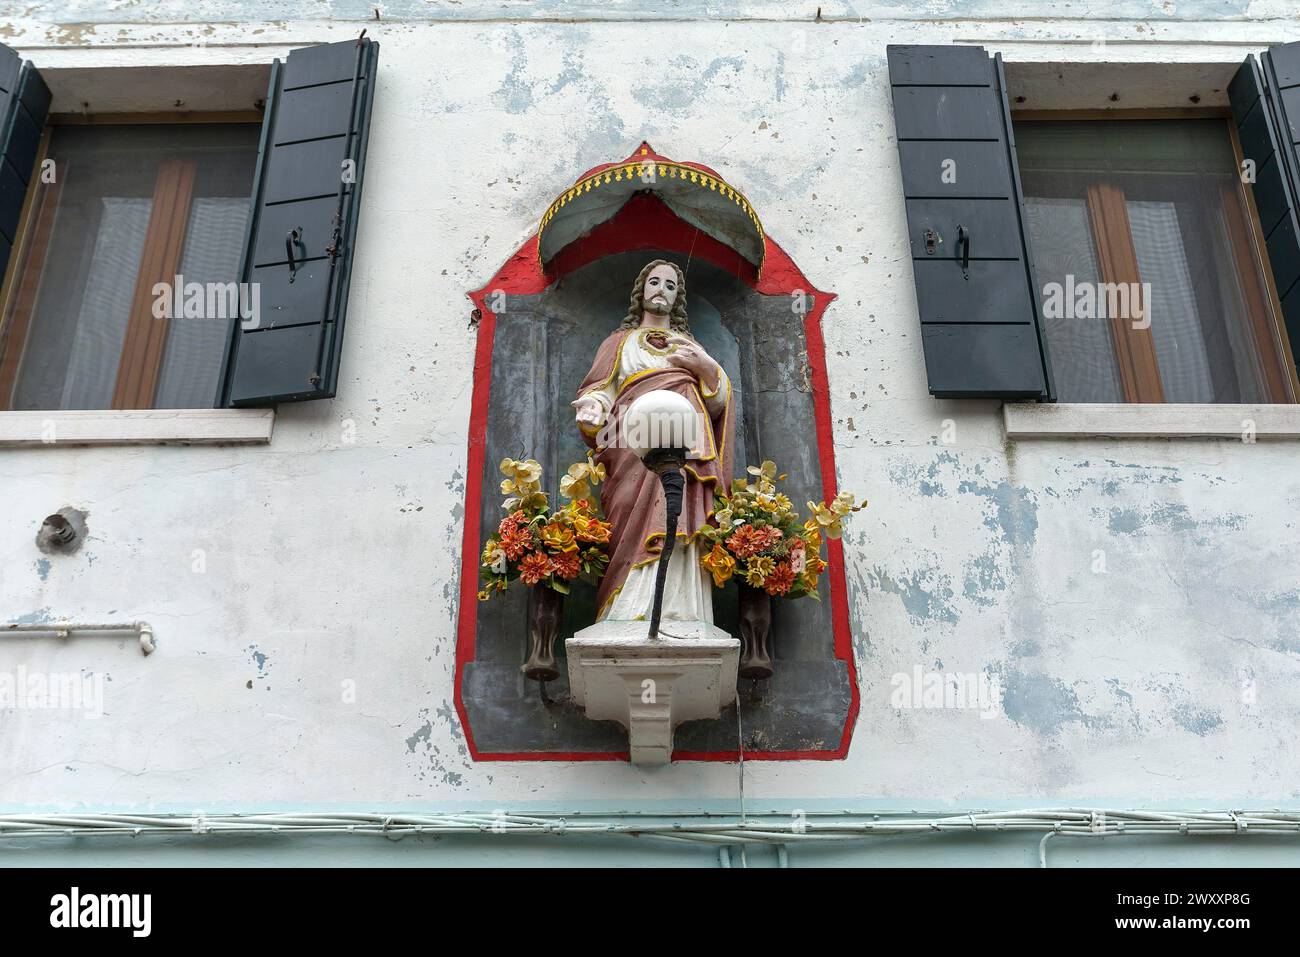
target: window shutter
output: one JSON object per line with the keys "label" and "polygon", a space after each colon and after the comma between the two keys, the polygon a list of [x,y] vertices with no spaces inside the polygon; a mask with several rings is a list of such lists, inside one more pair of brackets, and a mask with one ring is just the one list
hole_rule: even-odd
{"label": "window shutter", "polygon": [[1300,346],[1300,223],[1297,218],[1297,198],[1300,194],[1300,167],[1297,163],[1297,144],[1300,140],[1300,42],[1271,47],[1262,57],[1262,64],[1253,54],[1247,57],[1228,86],[1230,103],[1244,158],[1255,167],[1252,191],[1293,355]]}
{"label": "window shutter", "polygon": [[50,92],[38,70],[7,46],[0,45],[0,277],[4,274],[16,236],[29,181],[32,177],[51,98]]}
{"label": "window shutter", "polygon": [[930,394],[940,398],[993,398],[1054,400],[1036,286],[1024,228],[1023,200],[1000,55],[992,60],[982,48],[959,46],[890,46],[887,52],[911,254]]}
{"label": "window shutter", "polygon": [[273,63],[241,279],[257,284],[260,301],[258,320],[234,323],[221,405],[255,405],[333,397],[336,390],[377,63],[378,44],[365,38],[292,51],[284,64]]}

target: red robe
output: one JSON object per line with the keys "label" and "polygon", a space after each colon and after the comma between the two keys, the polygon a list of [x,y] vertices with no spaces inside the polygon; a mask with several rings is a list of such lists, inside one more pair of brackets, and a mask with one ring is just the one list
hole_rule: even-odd
{"label": "red robe", "polygon": [[[684,470],[686,480],[682,511],[678,524],[679,546],[691,542],[712,514],[713,490],[720,482],[724,490],[731,482],[733,445],[733,397],[728,384],[724,408],[716,415],[709,414],[699,380],[685,369],[671,367],[644,372],[627,383],[617,396],[608,415],[613,428],[580,426],[585,442],[595,451],[594,460],[605,467],[606,477],[599,490],[605,519],[611,523],[610,561],[597,593],[598,609],[603,612],[625,581],[630,570],[658,560],[665,531],[664,496],[659,478],[646,468],[637,454],[617,441],[622,425],[622,416],[631,402],[650,391],[665,390],[684,396],[709,424],[711,434],[707,437],[701,458],[688,458]],[[578,389],[578,397],[592,389],[613,385],[618,369],[618,358],[625,339],[639,330],[620,328],[601,343],[591,369]],[[597,439],[608,438],[610,447],[603,447]]]}

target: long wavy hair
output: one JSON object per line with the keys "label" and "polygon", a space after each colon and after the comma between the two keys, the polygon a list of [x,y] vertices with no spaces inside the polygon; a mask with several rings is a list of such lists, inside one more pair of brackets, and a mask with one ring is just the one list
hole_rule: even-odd
{"label": "long wavy hair", "polygon": [[676,264],[666,260],[656,259],[647,264],[640,272],[635,281],[630,300],[629,310],[620,328],[639,328],[644,312],[644,289],[646,280],[653,269],[662,265],[671,265],[676,274],[678,294],[669,317],[669,327],[672,331],[689,335],[690,331],[687,318],[686,301],[686,287],[684,273]]}

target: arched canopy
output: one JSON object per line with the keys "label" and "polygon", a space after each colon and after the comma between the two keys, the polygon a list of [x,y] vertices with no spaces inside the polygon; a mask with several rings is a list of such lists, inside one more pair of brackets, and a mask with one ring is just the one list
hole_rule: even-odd
{"label": "arched canopy", "polygon": [[764,233],[758,217],[746,198],[711,169],[699,164],[673,161],[656,153],[645,141],[624,161],[601,165],[584,174],[549,205],[538,230],[538,256],[545,270],[564,249],[615,217],[636,194],[653,193],[682,220],[735,251],[761,274],[765,249]]}

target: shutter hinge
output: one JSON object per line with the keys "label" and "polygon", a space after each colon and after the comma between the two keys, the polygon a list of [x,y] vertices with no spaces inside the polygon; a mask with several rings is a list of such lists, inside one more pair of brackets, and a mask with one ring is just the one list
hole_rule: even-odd
{"label": "shutter hinge", "polygon": [[336,260],[340,250],[341,242],[341,218],[337,209],[333,216],[332,235],[332,242],[324,249],[333,264]]}

